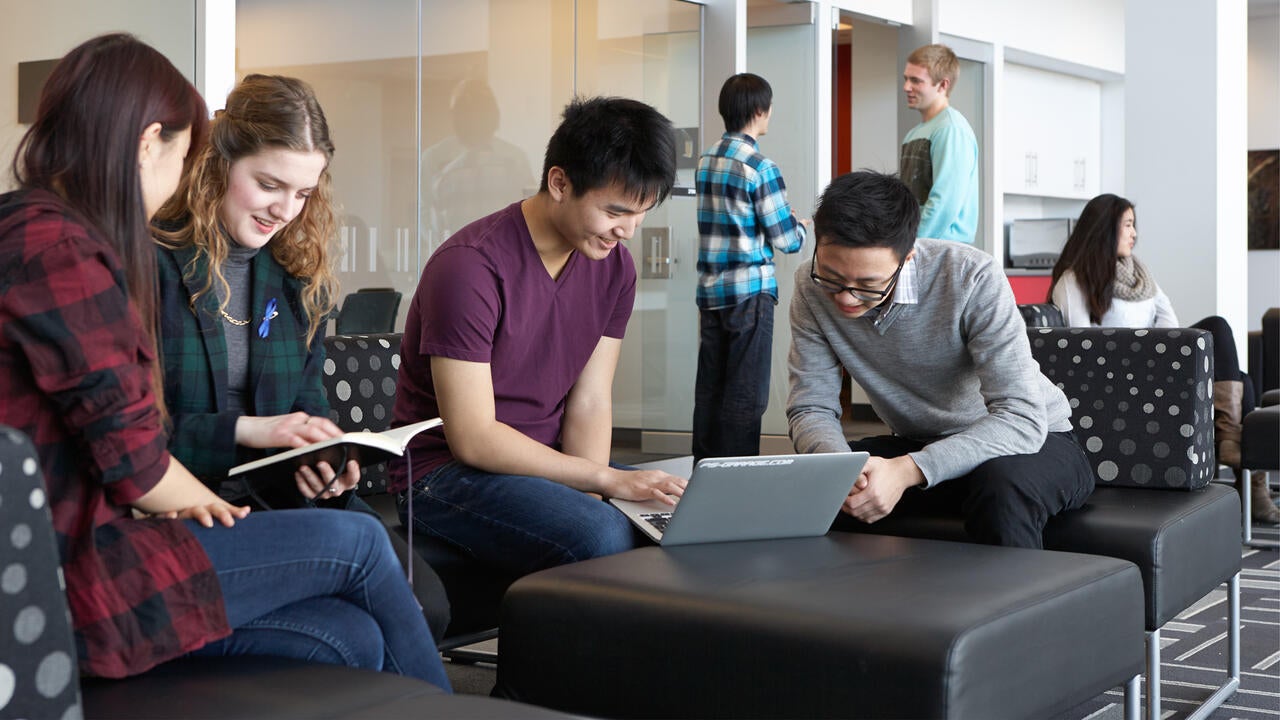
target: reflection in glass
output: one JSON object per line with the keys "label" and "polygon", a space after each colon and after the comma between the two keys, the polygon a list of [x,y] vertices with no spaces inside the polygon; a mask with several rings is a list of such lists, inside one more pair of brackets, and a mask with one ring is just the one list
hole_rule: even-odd
{"label": "reflection in glass", "polygon": [[426,148],[422,155],[423,201],[424,222],[428,235],[437,245],[461,227],[506,205],[536,192],[536,185],[527,155],[515,145],[497,136],[501,118],[498,102],[485,80],[473,78],[460,81],[452,94],[449,110],[453,134]]}

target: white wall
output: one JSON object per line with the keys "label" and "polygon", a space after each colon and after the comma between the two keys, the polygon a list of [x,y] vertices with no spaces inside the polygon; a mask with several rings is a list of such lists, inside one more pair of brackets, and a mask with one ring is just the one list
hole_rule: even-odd
{"label": "white wall", "polygon": [[[1280,149],[1280,4],[1270,14],[1250,17],[1248,32],[1248,150]],[[1280,250],[1255,250],[1248,253],[1248,272],[1249,284],[1247,318],[1249,330],[1260,330],[1262,315],[1267,308],[1280,306]]]}
{"label": "white wall", "polygon": [[1248,149],[1271,149],[1280,148],[1280,3],[1277,3],[1271,14],[1250,17],[1248,21]]}
{"label": "white wall", "polygon": [[[1130,29],[1126,34],[1126,196],[1137,205],[1140,233],[1139,253],[1169,295],[1183,325],[1210,315],[1222,315],[1234,328],[1246,328],[1246,117],[1245,56],[1247,25],[1244,3],[1209,0],[1185,0],[1173,14],[1164,0],[1129,0],[1125,8]],[[1237,333],[1238,350],[1244,354],[1244,333]]]}
{"label": "white wall", "polygon": [[998,44],[1047,57],[1118,73],[1125,72],[1125,0],[1071,0],[1067,2],[1029,2],[1025,0],[938,0],[939,13],[935,25],[939,32]]}
{"label": "white wall", "polygon": [[851,33],[851,71],[852,93],[851,124],[851,165],[854,170],[866,168],[894,174],[898,171],[900,138],[896,128],[898,108],[905,103],[900,80],[902,70],[897,63],[898,32],[890,26],[854,18]]}
{"label": "white wall", "polygon": [[57,59],[80,43],[96,35],[116,31],[131,32],[166,55],[182,73],[195,82],[195,28],[196,4],[194,0],[155,2],[151,0],[99,0],[89,3],[78,0],[43,0],[39,2],[7,2],[4,9],[5,23],[0,33],[0,94],[0,191],[12,189],[12,181],[9,170],[16,146],[28,126],[17,123],[17,65],[21,62]]}

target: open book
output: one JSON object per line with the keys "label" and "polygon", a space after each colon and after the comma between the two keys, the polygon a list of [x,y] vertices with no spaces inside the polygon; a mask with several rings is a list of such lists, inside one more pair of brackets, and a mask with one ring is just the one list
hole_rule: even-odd
{"label": "open book", "polygon": [[349,432],[305,446],[277,453],[261,459],[236,466],[228,471],[228,479],[242,478],[249,480],[262,475],[292,478],[296,469],[325,461],[338,472],[342,472],[348,460],[358,460],[362,468],[396,457],[403,456],[410,440],[421,432],[441,425],[443,421],[439,417],[375,433],[368,431]]}

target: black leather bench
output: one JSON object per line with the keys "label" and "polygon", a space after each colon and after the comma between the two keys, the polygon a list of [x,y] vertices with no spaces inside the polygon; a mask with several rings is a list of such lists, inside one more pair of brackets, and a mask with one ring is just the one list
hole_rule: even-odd
{"label": "black leather bench", "polygon": [[1120,684],[1126,685],[1128,718],[1138,716],[1137,674],[1142,669],[1142,592],[1140,574],[1131,563],[1111,558],[896,537],[833,533],[817,538],[645,548],[541,571],[517,580],[506,593],[501,621],[503,649],[495,694],[570,712],[618,718],[1043,718],[1068,709]]}
{"label": "black leather bench", "polygon": [[53,528],[34,451],[28,439],[14,429],[0,426],[0,527],[4,528],[4,562],[0,570],[0,685],[0,718],[127,718],[131,719],[192,718],[472,718],[479,719],[564,717],[561,713],[480,696],[447,695],[434,685],[399,675],[271,657],[235,657],[174,660],[139,676],[121,680],[79,677]]}
{"label": "black leather bench", "polygon": [[[1241,564],[1241,504],[1234,488],[1209,482],[1216,470],[1212,417],[1213,339],[1204,331],[1190,329],[1034,328],[1029,329],[1033,353],[1043,372],[1064,390],[1072,405],[1074,430],[1096,470],[1098,487],[1083,508],[1052,518],[1043,534],[1046,549],[1111,556],[1133,562],[1141,569],[1145,592],[1145,627],[1147,634],[1147,717],[1161,718],[1159,658],[1161,627],[1223,583],[1227,584],[1228,645],[1227,677],[1191,717],[1206,716],[1234,693],[1239,684],[1239,575]],[[892,515],[862,529],[869,533],[952,540],[967,539],[959,515],[906,518]]]}

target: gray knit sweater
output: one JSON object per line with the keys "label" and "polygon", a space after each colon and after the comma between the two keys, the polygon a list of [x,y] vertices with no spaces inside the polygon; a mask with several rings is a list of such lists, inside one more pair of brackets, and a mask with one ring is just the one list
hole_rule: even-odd
{"label": "gray knit sweater", "polygon": [[930,485],[964,475],[990,458],[1038,452],[1048,432],[1070,430],[1070,408],[1064,394],[1041,373],[1031,354],[1025,323],[1019,313],[1008,282],[990,255],[960,243],[921,239],[916,242],[916,255],[901,272],[912,274],[915,302],[896,297],[877,317],[842,318],[828,295],[811,281],[807,262],[797,269],[790,313],[792,341],[788,359],[790,386],[787,409],[791,437],[799,453],[848,451],[839,418],[842,365],[866,392],[874,410],[895,434],[929,444],[923,450],[911,454]]}

